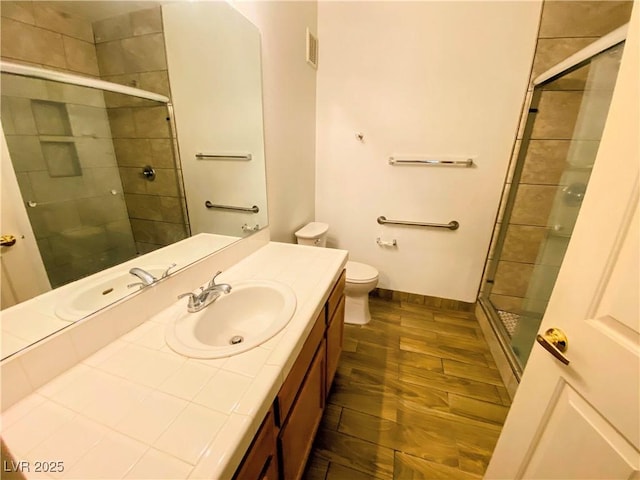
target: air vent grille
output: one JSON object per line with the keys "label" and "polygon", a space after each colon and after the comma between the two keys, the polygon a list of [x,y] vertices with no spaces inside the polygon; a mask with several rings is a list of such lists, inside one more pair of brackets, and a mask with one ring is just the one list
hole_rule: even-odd
{"label": "air vent grille", "polygon": [[308,28],[306,30],[306,60],[312,67],[317,69],[318,59],[318,39],[312,34]]}

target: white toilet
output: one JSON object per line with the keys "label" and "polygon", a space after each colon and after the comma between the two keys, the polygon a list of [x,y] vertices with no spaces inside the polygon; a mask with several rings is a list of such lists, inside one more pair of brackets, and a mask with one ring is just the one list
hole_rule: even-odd
{"label": "white toilet", "polygon": [[[345,306],[345,323],[356,324],[367,324],[371,319],[369,308],[368,294],[376,287],[378,280],[378,271],[374,267],[360,262],[348,261],[346,265]],[[328,230],[328,224],[319,222],[313,222],[306,225],[295,233],[298,244],[322,247],[326,247],[326,238]]]}

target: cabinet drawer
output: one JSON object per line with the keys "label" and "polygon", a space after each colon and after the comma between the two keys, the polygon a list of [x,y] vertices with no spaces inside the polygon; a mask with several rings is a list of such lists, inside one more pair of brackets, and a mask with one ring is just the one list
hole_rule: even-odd
{"label": "cabinet drawer", "polygon": [[334,313],[339,304],[340,300],[343,295],[345,286],[346,278],[346,270],[343,270],[328,299],[326,305],[327,309],[326,316],[326,320],[327,324],[328,324]]}
{"label": "cabinet drawer", "polygon": [[324,407],[325,361],[325,346],[323,341],[314,359],[287,421],[281,430],[279,439],[282,477],[287,480],[297,480],[302,476],[307,458],[310,452],[317,429],[321,419]]}
{"label": "cabinet drawer", "polygon": [[234,480],[261,480],[267,478],[277,479],[272,473],[278,471],[278,459],[276,445],[277,431],[275,425],[273,411],[270,409],[256,435],[240,466],[234,476]]}
{"label": "cabinet drawer", "polygon": [[325,308],[320,313],[315,322],[314,326],[294,364],[278,394],[276,403],[278,411],[277,415],[278,425],[281,426],[285,421],[293,404],[316,351],[323,338],[325,330]]}
{"label": "cabinet drawer", "polygon": [[326,339],[327,371],[326,378],[326,385],[325,390],[328,397],[329,391],[335,375],[338,365],[339,358],[342,350],[344,324],[345,302],[345,297],[342,296],[335,312],[327,328]]}

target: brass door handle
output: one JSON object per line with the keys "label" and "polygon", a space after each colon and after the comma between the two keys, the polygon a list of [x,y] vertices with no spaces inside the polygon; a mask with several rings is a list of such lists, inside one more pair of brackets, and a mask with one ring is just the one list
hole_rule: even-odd
{"label": "brass door handle", "polygon": [[15,236],[11,235],[4,235],[0,236],[0,246],[4,247],[8,247],[13,246],[16,242],[17,240]]}
{"label": "brass door handle", "polygon": [[536,338],[537,342],[539,343],[556,358],[564,364],[569,365],[570,361],[563,353],[568,349],[568,340],[564,332],[557,328],[550,328],[542,335],[538,334]]}

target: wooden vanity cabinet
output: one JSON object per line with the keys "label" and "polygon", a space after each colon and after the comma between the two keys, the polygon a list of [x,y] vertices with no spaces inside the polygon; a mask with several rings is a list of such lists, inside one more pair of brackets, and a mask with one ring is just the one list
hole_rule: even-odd
{"label": "wooden vanity cabinet", "polygon": [[298,479],[302,476],[306,462],[310,452],[317,429],[320,423],[325,405],[325,340],[323,339],[318,348],[293,406],[287,419],[280,430],[278,448],[280,455],[282,479]]}
{"label": "wooden vanity cabinet", "polygon": [[344,295],[345,272],[343,271],[316,320],[295,362],[283,384],[272,406],[234,477],[238,480],[270,479],[297,480],[301,478],[324,410],[329,389],[335,374],[342,347],[345,302]]}
{"label": "wooden vanity cabinet", "polygon": [[345,302],[343,295],[337,308],[329,321],[326,332],[326,378],[325,393],[328,398],[331,386],[337,370],[339,358],[342,351],[344,324]]}
{"label": "wooden vanity cabinet", "polygon": [[344,297],[344,293],[346,281],[346,270],[343,270],[339,278],[333,288],[326,303],[326,318],[327,324],[329,323],[340,303]]}
{"label": "wooden vanity cabinet", "polygon": [[274,413],[272,407],[267,414],[260,427],[240,466],[232,479],[237,480],[254,479],[259,480],[278,480],[279,476],[278,457],[276,445],[277,434],[278,430],[276,426]]}
{"label": "wooden vanity cabinet", "polygon": [[277,426],[282,427],[285,421],[288,417],[291,409],[301,389],[317,350],[324,337],[326,329],[325,322],[325,309],[324,307],[314,324],[314,325],[293,366],[283,384],[276,398],[275,405]]}
{"label": "wooden vanity cabinet", "polygon": [[333,289],[326,304],[325,315],[327,327],[326,332],[326,356],[327,358],[325,395],[328,397],[331,385],[335,376],[337,369],[339,358],[342,351],[344,325],[345,305],[345,298],[344,293],[346,278],[346,272],[344,269],[341,275]]}

